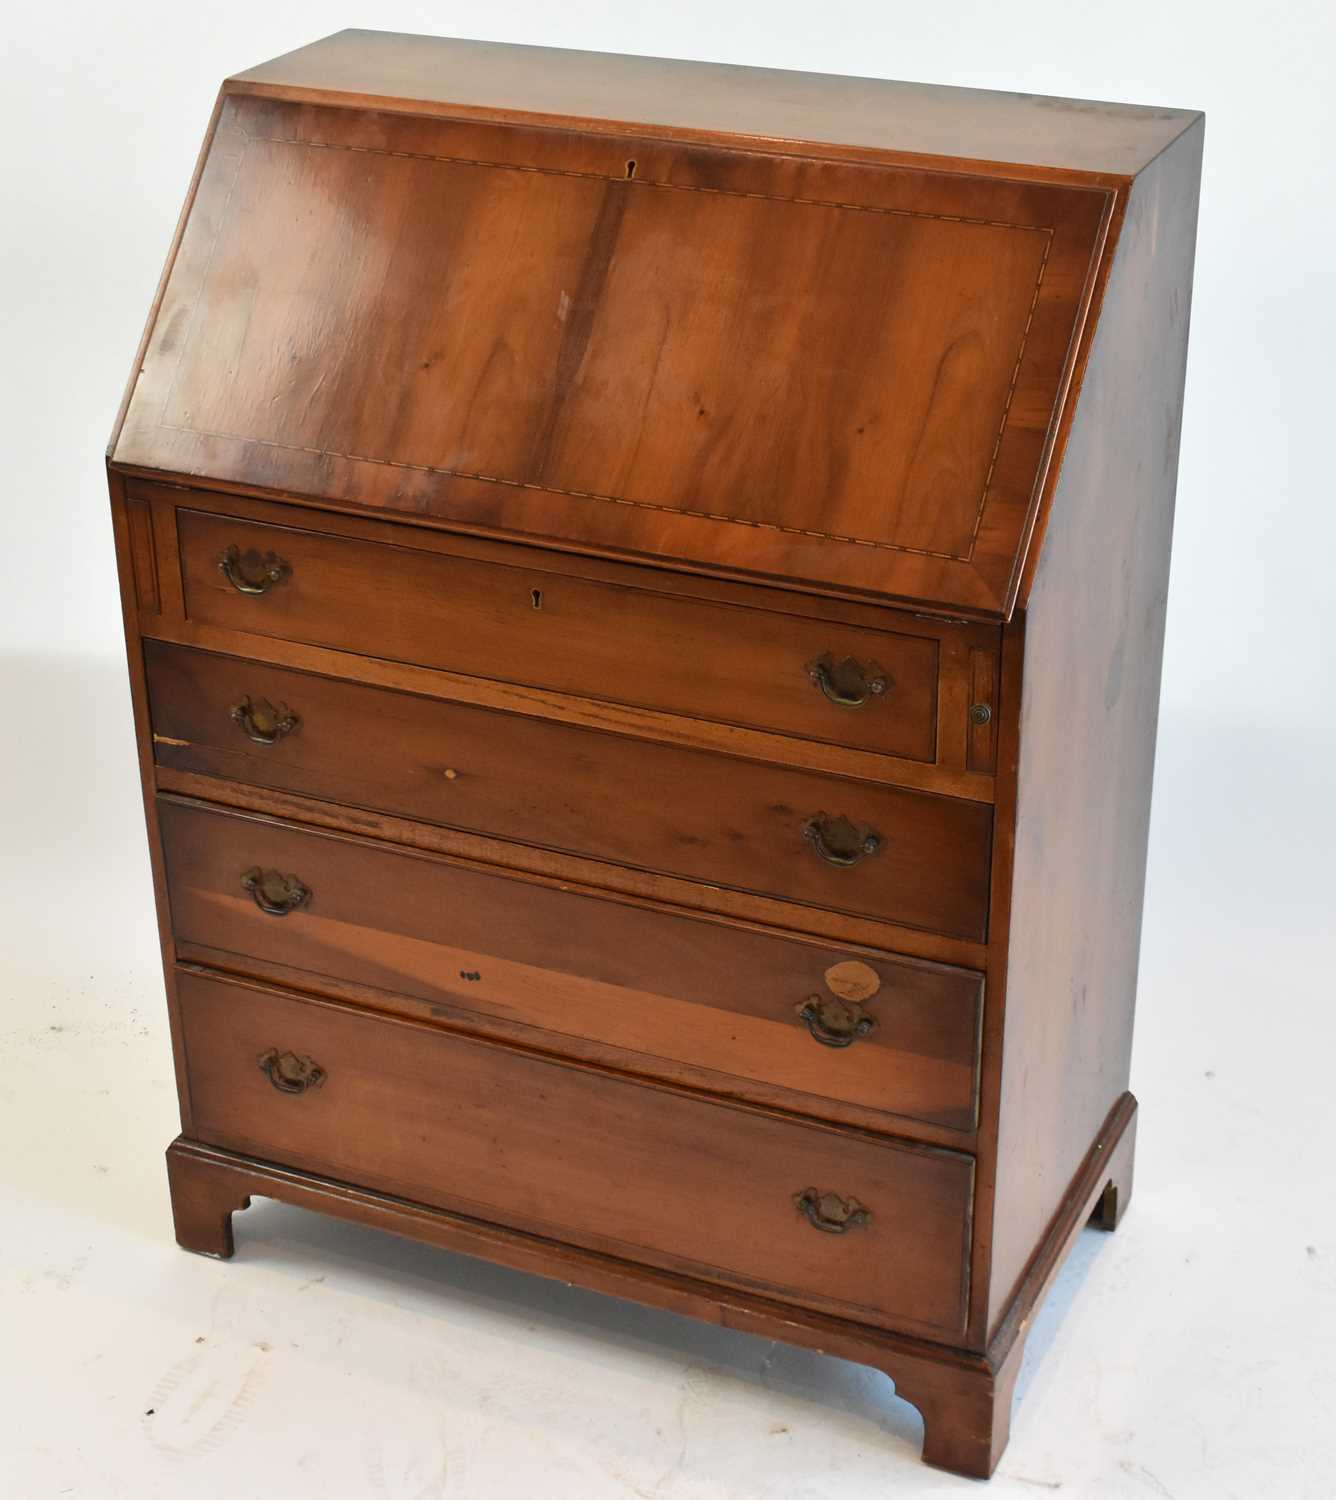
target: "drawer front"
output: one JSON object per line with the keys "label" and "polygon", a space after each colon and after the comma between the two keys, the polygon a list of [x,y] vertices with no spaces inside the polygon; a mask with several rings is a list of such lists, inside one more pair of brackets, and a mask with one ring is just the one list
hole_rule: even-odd
{"label": "drawer front", "polygon": [[964,1323],[972,1161],[966,1155],[909,1146],[711,1101],[348,1008],[183,973],[177,977],[194,1133],[199,1139],[446,1209],[764,1292],[885,1326],[958,1334]]}
{"label": "drawer front", "polygon": [[158,761],[173,768],[223,776],[552,849],[969,939],[985,937],[992,810],[987,804],[780,768],[385,690],[150,642],[146,651]]}
{"label": "drawer front", "polygon": [[[932,763],[936,757],[938,643],[933,639],[679,597],[552,572],[182,510],[177,519],[186,612],[191,621],[494,679],[810,738]],[[234,574],[244,588],[261,587],[263,592],[242,593],[218,566],[229,548],[237,548]],[[271,582],[263,575],[263,560],[272,557],[279,578]],[[863,668],[862,682],[848,675],[847,659]],[[865,699],[855,708],[831,699]]]}
{"label": "drawer front", "polygon": [[[483,1017],[535,1030],[534,1041],[563,1050],[565,1038],[614,1050],[637,1071],[692,1078],[742,1098],[773,1099],[826,1116],[830,1102],[966,1131],[974,1126],[982,980],[978,974],[925,962],[874,955],[634,906],[372,843],[164,799],[159,805],[175,938],[185,952],[232,965],[221,953],[413,998],[452,1018]],[[309,894],[285,916],[260,909],[284,901],[282,889],[248,891],[242,878],[254,869],[295,877]]]}

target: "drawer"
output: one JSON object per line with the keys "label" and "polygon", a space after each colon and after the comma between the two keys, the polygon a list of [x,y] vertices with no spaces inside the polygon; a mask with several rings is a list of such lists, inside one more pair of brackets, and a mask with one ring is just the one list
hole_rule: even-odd
{"label": "drawer", "polygon": [[[776,1101],[823,1115],[866,1111],[968,1131],[974,1126],[982,978],[967,970],[816,943],[601,898],[385,845],[162,798],[159,809],[175,938],[181,955],[229,967],[271,963],[289,973],[326,977],[422,1002],[443,1017],[503,1024],[538,1044],[565,1051],[585,1044],[638,1071],[692,1080],[739,1097]],[[262,910],[242,878],[255,869],[295,877],[309,893],[303,903],[281,917]],[[873,1023],[843,1047],[828,1043],[861,1019]]]}
{"label": "drawer", "polygon": [[[524,565],[511,566],[433,551],[181,510],[178,531],[186,615],[191,621],[419,665],[855,747],[931,763],[936,760],[938,643],[935,639],[660,593],[630,581],[654,576],[628,567],[625,586]],[[218,564],[235,547],[234,574],[244,588],[262,587],[264,592],[240,592]],[[881,692],[864,692],[845,672],[845,662],[861,663],[865,688],[883,682]],[[866,698],[856,709],[832,701],[832,697]],[[265,558],[279,577],[270,584],[264,575]],[[517,560],[542,555],[517,549]]]}
{"label": "drawer", "polygon": [[[203,1141],[486,1220],[789,1299],[882,1326],[955,1334],[963,1330],[973,1165],[969,1156],[898,1143],[702,1098],[345,1007],[181,972],[177,981],[194,1137]],[[824,1232],[813,1217],[843,1232]]]}
{"label": "drawer", "polygon": [[[494,712],[152,642],[145,647],[158,761],[173,768],[222,776],[547,848],[972,940],[986,935],[992,809],[989,804],[748,762],[720,754],[629,739],[566,724]],[[272,744],[255,743],[276,733],[268,711],[281,708],[296,722]]]}

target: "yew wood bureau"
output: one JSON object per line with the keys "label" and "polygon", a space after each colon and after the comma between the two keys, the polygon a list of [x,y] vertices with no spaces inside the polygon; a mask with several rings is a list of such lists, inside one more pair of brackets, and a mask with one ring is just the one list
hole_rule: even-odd
{"label": "yew wood bureau", "polygon": [[1012,1389],[1031,1315],[1083,1224],[1115,1225],[1130,1192],[1136,1104],[1127,1089],[1202,135],[1191,112],[348,31],[225,82],[109,449],[109,479],[183,1128],[167,1155],[178,1240],[192,1251],[230,1255],[232,1214],[259,1194],[881,1368],[923,1413],[928,1462],[986,1477],[1005,1446]]}

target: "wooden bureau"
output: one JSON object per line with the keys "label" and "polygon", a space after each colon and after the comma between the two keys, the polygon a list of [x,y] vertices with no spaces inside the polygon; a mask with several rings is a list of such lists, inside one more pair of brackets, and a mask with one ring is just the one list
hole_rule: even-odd
{"label": "wooden bureau", "polygon": [[1136,1104],[1127,1088],[1202,135],[1190,112],[348,31],[225,82],[109,449],[108,470],[182,1118],[167,1157],[178,1240],[190,1250],[230,1255],[232,1214],[258,1193],[874,1366],[923,1411],[928,1462],[986,1477],[1005,1447],[1013,1386],[1032,1313],[1084,1223],[1114,1227],[1130,1193]]}

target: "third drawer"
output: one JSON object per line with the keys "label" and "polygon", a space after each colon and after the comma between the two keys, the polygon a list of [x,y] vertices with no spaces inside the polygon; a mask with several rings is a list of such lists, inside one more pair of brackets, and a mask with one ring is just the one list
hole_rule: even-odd
{"label": "third drawer", "polygon": [[175,942],[179,956],[332,993],[381,996],[380,1007],[481,1028],[574,1055],[602,1057],[636,1071],[825,1117],[897,1130],[906,1119],[968,1133],[975,1125],[983,979],[974,971],[803,939],[626,902],[385,844],[163,797],[159,809]]}

